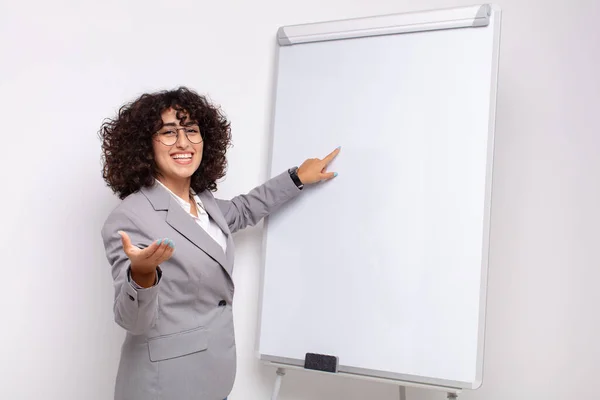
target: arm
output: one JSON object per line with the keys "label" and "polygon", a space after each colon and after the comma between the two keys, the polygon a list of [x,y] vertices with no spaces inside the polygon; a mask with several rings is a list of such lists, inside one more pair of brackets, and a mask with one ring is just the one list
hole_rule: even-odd
{"label": "arm", "polygon": [[299,195],[301,191],[295,184],[287,171],[286,171],[269,180],[265,183],[253,189],[247,194],[239,195],[230,200],[215,199],[225,218],[232,233],[249,226],[254,226],[263,218],[271,213],[286,202]]}
{"label": "arm", "polygon": [[152,326],[156,318],[158,292],[161,273],[157,268],[156,284],[148,288],[142,288],[131,279],[130,262],[123,249],[122,239],[118,232],[120,230],[126,231],[131,238],[132,243],[141,248],[148,247],[153,240],[146,236],[131,217],[122,212],[117,211],[109,216],[102,230],[102,235],[108,262],[110,263],[114,285],[114,307],[113,307],[115,322],[128,331],[134,334],[143,334]]}
{"label": "arm", "polygon": [[[286,202],[299,195],[301,190],[292,179],[288,170],[271,179],[244,195],[237,196],[230,200],[215,199],[228,224],[230,231],[233,233],[248,226],[253,226]],[[308,159],[296,170],[300,184],[308,185],[334,178],[338,174],[334,172],[326,172],[327,165],[340,153],[340,146],[323,159]]]}

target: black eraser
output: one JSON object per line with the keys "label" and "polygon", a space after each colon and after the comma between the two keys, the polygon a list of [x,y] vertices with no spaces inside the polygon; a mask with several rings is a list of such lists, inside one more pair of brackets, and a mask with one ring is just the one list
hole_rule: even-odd
{"label": "black eraser", "polygon": [[306,369],[308,369],[334,373],[337,372],[338,366],[338,356],[327,355],[314,353],[306,353],[304,367]]}

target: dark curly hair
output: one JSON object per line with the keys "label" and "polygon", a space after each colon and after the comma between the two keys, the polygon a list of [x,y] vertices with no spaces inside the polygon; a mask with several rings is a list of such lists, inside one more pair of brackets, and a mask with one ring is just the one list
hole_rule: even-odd
{"label": "dark curly hair", "polygon": [[230,123],[217,106],[210,104],[207,98],[185,87],[180,87],[175,90],[146,93],[120,108],[115,118],[105,120],[98,134],[102,142],[103,177],[109,187],[122,199],[144,187],[152,186],[158,173],[152,146],[152,137],[163,125],[161,115],[165,110],[172,108],[178,111],[177,116],[183,126],[186,112],[190,120],[198,123],[203,139],[203,154],[201,164],[191,177],[191,187],[197,194],[207,189],[213,191],[217,189],[216,181],[224,176],[227,165],[226,152],[231,143],[231,134]]}

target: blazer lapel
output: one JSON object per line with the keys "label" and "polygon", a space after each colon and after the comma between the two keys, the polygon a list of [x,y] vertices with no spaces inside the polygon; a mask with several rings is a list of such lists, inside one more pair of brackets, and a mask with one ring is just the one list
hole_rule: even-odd
{"label": "blazer lapel", "polygon": [[197,247],[203,251],[221,265],[229,274],[228,261],[223,250],[212,238],[211,236],[194,221],[168,192],[158,184],[148,188],[143,188],[142,191],[152,204],[156,211],[167,211],[166,222]]}
{"label": "blazer lapel", "polygon": [[219,207],[211,193],[206,190],[201,193],[198,196],[202,202],[206,211],[210,217],[220,228],[225,235],[227,240],[226,256],[227,262],[225,268],[230,275],[232,274],[234,257],[233,244],[230,231],[227,223]]}
{"label": "blazer lapel", "polygon": [[209,215],[216,223],[227,237],[229,237],[230,233],[228,225],[213,196],[206,190],[198,195],[203,204],[205,209]]}

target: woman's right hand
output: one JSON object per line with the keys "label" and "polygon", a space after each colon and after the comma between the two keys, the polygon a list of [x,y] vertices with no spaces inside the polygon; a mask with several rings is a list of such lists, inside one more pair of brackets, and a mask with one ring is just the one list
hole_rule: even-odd
{"label": "woman's right hand", "polygon": [[168,260],[172,255],[174,251],[174,244],[172,240],[168,239],[155,240],[150,246],[144,249],[141,249],[133,245],[128,235],[124,231],[119,231],[122,241],[124,251],[130,261],[132,274],[143,276],[150,276],[154,277],[156,272],[156,268],[162,263]]}

